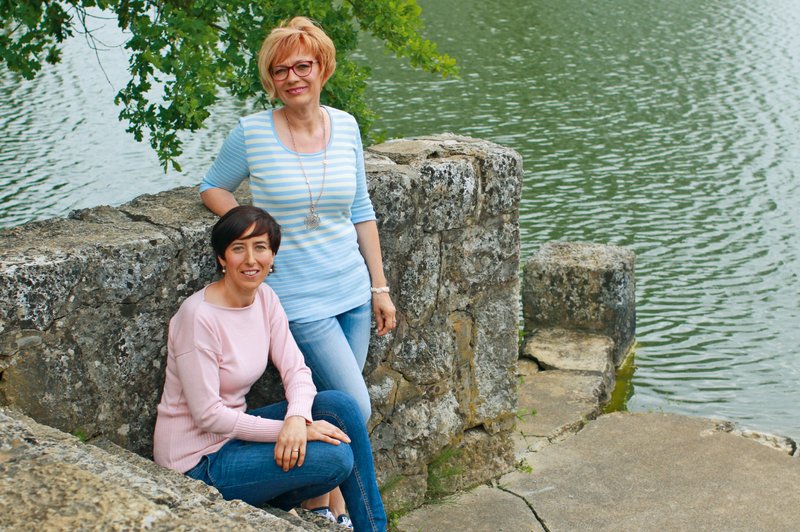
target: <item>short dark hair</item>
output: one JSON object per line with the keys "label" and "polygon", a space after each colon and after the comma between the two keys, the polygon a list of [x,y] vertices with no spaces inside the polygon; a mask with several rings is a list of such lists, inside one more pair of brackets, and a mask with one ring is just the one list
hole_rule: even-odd
{"label": "short dark hair", "polygon": [[[281,227],[270,214],[258,207],[247,205],[241,205],[230,210],[216,222],[211,231],[211,245],[217,257],[217,268],[220,272],[222,268],[218,258],[224,258],[225,251],[232,242],[242,237],[247,238],[268,234],[269,245],[273,254],[277,254],[281,240]],[[242,235],[252,224],[256,225],[248,235]]]}

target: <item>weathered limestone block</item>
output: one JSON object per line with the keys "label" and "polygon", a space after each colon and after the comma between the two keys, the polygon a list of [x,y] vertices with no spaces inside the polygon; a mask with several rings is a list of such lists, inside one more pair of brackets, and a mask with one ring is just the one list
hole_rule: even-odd
{"label": "weathered limestone block", "polygon": [[[183,250],[179,232],[132,219],[119,210],[99,208],[70,220],[52,220],[9,230],[0,234],[4,254],[0,266],[0,326],[1,370],[0,398],[4,404],[15,404],[46,424],[89,435],[104,434],[141,453],[148,453],[157,400],[163,377],[161,366],[165,335],[164,320],[182,299],[206,282],[192,274],[209,268],[208,252],[193,257],[191,248]],[[61,268],[51,269],[48,265],[54,255]],[[198,267],[184,266],[191,261]]]}
{"label": "weathered limestone block", "polygon": [[589,420],[600,414],[608,390],[603,377],[595,373],[557,370],[533,372],[521,377],[519,404],[527,406],[519,412],[516,429],[525,437],[541,437],[553,441],[557,440],[568,434],[576,432]]}
{"label": "weathered limestone block", "polygon": [[607,336],[557,328],[538,329],[528,337],[524,345],[522,355],[537,361],[540,367],[545,370],[556,369],[578,371],[586,371],[604,374],[614,371],[613,352],[615,343]]}
{"label": "weathered limestone block", "polygon": [[316,529],[311,523],[292,523],[239,501],[224,501],[217,491],[203,484],[118,448],[111,453],[93,445],[81,443],[77,438],[40,424],[12,410],[0,409],[0,494],[0,513],[4,530],[199,530],[258,530],[293,531]]}
{"label": "weathered limestone block", "polygon": [[[522,160],[514,151],[480,140],[447,135],[387,143],[370,149],[366,157],[369,189],[377,215],[387,277],[400,318],[396,332],[372,340],[365,373],[374,408],[369,424],[388,509],[418,505],[427,489],[428,465],[447,448],[457,448],[466,461],[491,441],[496,449],[510,448],[511,424],[516,407],[515,378],[518,333],[519,251],[518,209],[522,178]],[[39,421],[71,433],[109,440],[149,458],[155,414],[163,382],[167,323],[182,301],[215,277],[215,267],[207,236],[216,218],[201,205],[195,188],[183,188],[137,199],[118,208],[101,207],[78,212],[69,219],[40,222],[0,232],[0,403],[16,406]],[[462,473],[452,486],[478,483],[502,472],[513,460],[512,453],[500,453],[478,470]],[[274,371],[269,371],[253,388],[248,400],[251,406],[280,399],[283,391]],[[247,201],[247,186],[238,191],[239,201]]]}
{"label": "weathered limestone block", "polygon": [[[469,427],[475,426],[480,422],[491,433],[510,429],[513,423],[513,415],[516,410],[517,396],[515,373],[517,356],[518,334],[516,325],[518,317],[518,307],[496,299],[488,297],[479,300],[474,326],[476,330],[474,344],[475,353],[471,364],[474,397],[468,414]],[[517,285],[513,284],[500,291],[508,298],[518,292]],[[508,330],[507,323],[514,323],[513,336]]]}
{"label": "weathered limestone block", "polygon": [[614,361],[617,366],[633,345],[635,334],[635,298],[634,255],[632,251],[614,246],[578,243],[547,243],[529,259],[524,268],[522,298],[526,332],[529,333],[539,328],[556,327],[564,329],[575,329],[606,335],[614,341]]}
{"label": "weathered limestone block", "polygon": [[422,229],[429,232],[435,232],[450,229],[463,227],[466,221],[475,214],[478,205],[476,200],[478,191],[478,184],[474,169],[470,161],[461,158],[426,161],[422,164],[419,170],[422,177],[420,191],[423,197],[427,198],[426,208],[421,214]]}
{"label": "weathered limestone block", "polygon": [[434,161],[438,159],[470,159],[476,166],[476,171],[479,181],[479,207],[475,214],[482,217],[490,217],[512,212],[518,209],[522,186],[522,160],[517,153],[509,149],[501,149],[489,142],[452,135],[442,135],[418,137],[414,139],[397,139],[372,147],[370,151],[393,161],[397,164],[419,168],[427,161]]}

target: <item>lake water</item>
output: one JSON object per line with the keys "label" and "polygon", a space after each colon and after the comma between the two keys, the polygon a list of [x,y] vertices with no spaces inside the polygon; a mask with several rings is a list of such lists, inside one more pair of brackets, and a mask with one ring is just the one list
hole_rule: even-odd
{"label": "lake water", "polygon": [[[488,139],[518,150],[526,162],[521,220],[524,259],[546,241],[588,241],[628,246],[637,254],[637,350],[627,408],[633,411],[660,411],[728,418],[745,427],[800,437],[800,161],[800,0],[697,0],[517,1],[509,0],[422,1],[429,36],[461,63],[461,79],[443,80],[410,70],[375,47],[365,45],[362,59],[374,68],[368,96],[382,118],[375,124],[392,138],[448,131]],[[125,81],[125,57],[119,47],[100,52],[104,75],[84,41],[69,41],[63,63],[28,83],[0,68],[0,227],[65,214],[72,209],[105,203],[120,204],[140,194],[197,182],[236,118],[250,109],[234,100],[221,103],[205,131],[187,138],[182,173],[163,173],[148,146],[136,144],[117,121],[112,97]],[[122,41],[111,23],[97,32],[108,45]]]}

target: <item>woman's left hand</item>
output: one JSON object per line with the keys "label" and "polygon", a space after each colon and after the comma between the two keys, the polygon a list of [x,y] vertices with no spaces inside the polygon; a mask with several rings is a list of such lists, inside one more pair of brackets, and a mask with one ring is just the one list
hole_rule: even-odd
{"label": "woman's left hand", "polygon": [[396,309],[388,293],[374,293],[372,296],[372,306],[376,322],[378,336],[382,336],[395,329],[397,324],[396,319]]}
{"label": "woman's left hand", "polygon": [[301,416],[292,416],[285,419],[275,446],[275,458],[277,465],[286,471],[295,466],[301,467],[305,459],[307,438],[306,420]]}

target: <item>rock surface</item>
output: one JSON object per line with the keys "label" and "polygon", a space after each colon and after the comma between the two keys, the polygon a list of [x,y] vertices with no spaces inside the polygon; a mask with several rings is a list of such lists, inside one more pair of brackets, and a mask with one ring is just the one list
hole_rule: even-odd
{"label": "rock surface", "polygon": [[213,531],[231,529],[246,531],[266,530],[285,531],[318,530],[313,524],[297,520],[293,523],[239,501],[225,502],[218,492],[202,483],[161,467],[109,443],[110,452],[38,423],[15,411],[0,408],[0,512],[3,530],[194,530]]}
{"label": "rock surface", "polygon": [[663,414],[639,414],[617,413],[602,416],[589,424],[578,434],[559,444],[528,455],[526,459],[532,473],[517,472],[502,478],[504,489],[521,497],[533,508],[544,526],[550,531],[689,530],[795,530],[800,518],[800,506],[795,495],[800,481],[800,460],[746,438],[718,430],[718,423],[712,420]]}
{"label": "rock surface", "polygon": [[800,512],[795,494],[800,483],[800,463],[797,443],[784,437],[739,430],[730,422],[661,414],[601,414],[614,384],[615,363],[619,363],[619,348],[633,343],[632,253],[596,245],[548,244],[525,265],[523,296],[527,336],[517,368],[519,396],[514,445],[519,469],[477,489],[427,505],[398,519],[398,530],[405,532],[421,530],[449,532],[455,526],[475,532],[502,530],[588,531],[739,530],[796,530]]}
{"label": "rock surface", "polygon": [[458,531],[481,532],[517,532],[530,531],[541,532],[545,530],[531,511],[524,499],[500,489],[484,486],[480,486],[455,500],[444,500],[437,504],[427,506],[402,519],[399,530],[404,531],[447,532]]}

